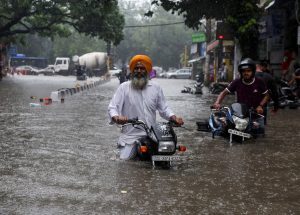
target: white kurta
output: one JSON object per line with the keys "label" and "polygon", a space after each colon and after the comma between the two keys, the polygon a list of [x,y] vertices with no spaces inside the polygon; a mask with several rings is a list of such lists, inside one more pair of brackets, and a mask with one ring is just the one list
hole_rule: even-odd
{"label": "white kurta", "polygon": [[[108,112],[110,123],[112,123],[112,117],[121,115],[129,118],[129,119],[138,117],[138,119],[144,121],[149,126],[153,125],[156,121],[156,110],[158,111],[160,116],[167,120],[174,114],[167,104],[161,87],[152,81],[150,80],[146,88],[142,90],[137,90],[132,87],[130,81],[125,82],[120,85],[114,95],[108,107]],[[145,132],[143,130],[134,128],[130,125],[123,127],[121,135],[119,139],[118,144],[125,147],[125,144],[133,144],[136,139],[141,136],[145,135]]]}

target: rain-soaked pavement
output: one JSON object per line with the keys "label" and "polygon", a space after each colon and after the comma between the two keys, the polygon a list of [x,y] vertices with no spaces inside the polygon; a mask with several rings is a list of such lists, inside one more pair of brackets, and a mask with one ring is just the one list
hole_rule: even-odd
{"label": "rain-soaked pavement", "polygon": [[152,169],[150,163],[138,161],[123,162],[116,158],[116,142],[119,132],[117,126],[107,126],[106,110],[109,102],[118,85],[118,81],[114,79],[95,88],[67,97],[64,103],[56,103],[40,107],[30,107],[31,96],[38,98],[49,96],[51,91],[65,87],[74,87],[76,82],[74,77],[21,76],[4,78],[0,85],[0,214],[147,214],[300,214],[299,151],[300,136],[299,127],[300,117],[299,110],[283,109],[274,116],[270,116],[265,138],[248,141],[246,144],[235,144],[230,147],[224,139],[212,139],[210,135],[197,131],[195,122],[208,116],[209,108],[215,97],[208,94],[200,96],[179,93],[184,85],[188,84],[189,80],[177,80],[155,79],[163,88],[169,104],[174,111],[185,119],[185,128],[176,128],[180,143],[187,145],[186,160],[175,163],[171,170]]}

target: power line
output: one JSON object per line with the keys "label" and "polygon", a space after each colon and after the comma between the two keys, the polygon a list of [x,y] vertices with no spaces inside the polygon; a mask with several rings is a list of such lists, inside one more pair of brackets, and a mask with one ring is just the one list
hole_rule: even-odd
{"label": "power line", "polygon": [[149,27],[164,26],[171,25],[182,24],[185,22],[175,22],[173,23],[168,23],[158,24],[142,25],[132,25],[124,26],[124,28],[134,28]]}

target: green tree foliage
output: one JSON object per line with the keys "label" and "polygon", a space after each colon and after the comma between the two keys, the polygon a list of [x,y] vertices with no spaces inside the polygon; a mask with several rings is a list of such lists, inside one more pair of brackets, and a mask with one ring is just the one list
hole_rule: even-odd
{"label": "green tree foliage", "polygon": [[117,56],[123,63],[127,63],[132,56],[136,54],[146,54],[151,57],[155,65],[161,66],[167,69],[170,67],[180,67],[180,54],[184,52],[184,46],[191,44],[191,37],[193,30],[187,28],[184,24],[182,16],[175,16],[167,12],[160,7],[153,7],[154,14],[151,18],[143,16],[149,9],[149,4],[140,2],[141,6],[132,5],[131,3],[120,5],[121,10],[123,11],[126,22],[124,30],[124,40],[118,45],[116,50]]}
{"label": "green tree foliage", "polygon": [[92,38],[78,33],[73,33],[70,37],[66,38],[55,38],[53,45],[52,54],[50,58],[54,60],[56,58],[54,57],[65,56],[71,57],[75,55],[82,55],[86,53],[93,52],[106,52],[106,43],[102,40],[100,40],[96,38]]}
{"label": "green tree foliage", "polygon": [[55,36],[66,37],[72,33],[72,29],[83,34],[105,40],[107,42],[112,42],[117,45],[123,38],[122,30],[124,25],[124,18],[119,12],[118,4],[117,0],[80,0],[82,1],[67,0],[0,0],[0,38],[16,38],[21,35],[36,33],[41,36],[45,36],[54,38]]}
{"label": "green tree foliage", "polygon": [[260,17],[261,12],[258,6],[259,0],[184,0],[180,1],[166,0],[153,0],[152,3],[158,5],[162,7],[166,10],[183,15],[186,25],[191,28],[198,29],[201,24],[201,19],[206,18],[214,18],[220,20],[224,20],[230,24],[234,33],[235,38],[239,41],[243,55],[244,56],[255,58],[257,57],[258,39],[258,21]]}

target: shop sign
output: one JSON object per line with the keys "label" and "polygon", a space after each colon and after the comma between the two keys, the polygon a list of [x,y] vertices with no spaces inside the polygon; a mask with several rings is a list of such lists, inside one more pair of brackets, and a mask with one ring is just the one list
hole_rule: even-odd
{"label": "shop sign", "polygon": [[205,33],[201,32],[202,33],[192,34],[192,43],[196,43],[205,42],[206,40]]}

